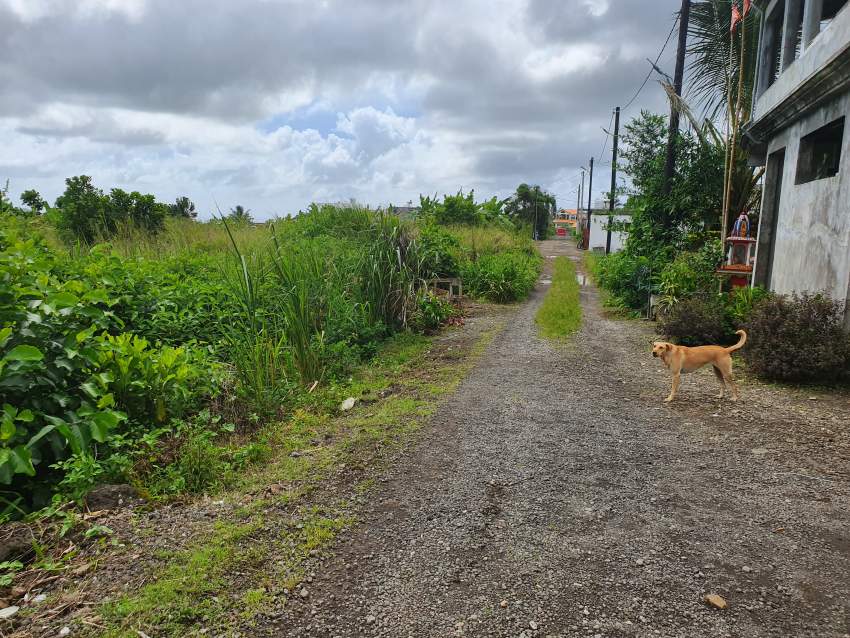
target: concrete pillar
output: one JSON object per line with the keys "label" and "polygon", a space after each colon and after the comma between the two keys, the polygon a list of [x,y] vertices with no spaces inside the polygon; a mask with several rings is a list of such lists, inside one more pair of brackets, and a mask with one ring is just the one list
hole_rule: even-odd
{"label": "concrete pillar", "polygon": [[781,65],[780,67],[783,71],[795,61],[796,39],[801,19],[801,2],[798,0],[786,0],[782,34],[781,55]]}
{"label": "concrete pillar", "polygon": [[818,35],[822,16],[823,0],[806,0],[803,16],[803,25],[802,46],[803,50],[807,49],[810,45],[813,39]]}

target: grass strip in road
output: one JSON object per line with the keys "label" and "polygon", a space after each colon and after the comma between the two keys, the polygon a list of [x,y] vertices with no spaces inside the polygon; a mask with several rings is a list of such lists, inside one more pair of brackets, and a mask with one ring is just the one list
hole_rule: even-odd
{"label": "grass strip in road", "polygon": [[542,336],[551,339],[565,339],[581,327],[582,314],[579,295],[579,286],[576,276],[576,269],[571,259],[562,256],[555,260],[552,284],[536,316],[535,320],[539,327]]}

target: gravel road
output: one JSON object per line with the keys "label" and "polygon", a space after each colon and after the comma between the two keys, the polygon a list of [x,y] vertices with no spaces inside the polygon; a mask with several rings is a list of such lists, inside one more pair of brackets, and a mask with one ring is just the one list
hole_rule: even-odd
{"label": "gravel road", "polygon": [[[687,377],[675,405],[662,405],[670,380],[649,354],[650,330],[642,323],[606,318],[592,286],[583,287],[584,326],[568,346],[557,346],[537,338],[533,317],[546,291],[546,275],[536,291],[495,339],[458,390],[442,404],[416,448],[399,462],[371,496],[361,522],[319,567],[308,598],[289,601],[274,623],[257,629],[257,635],[334,636],[850,636],[850,451],[847,397],[838,397],[827,412],[810,413],[807,397],[744,382],[739,406],[713,399],[718,389],[710,371]],[[545,256],[578,253],[564,242],[550,241],[540,245]],[[721,611],[703,602],[708,593],[721,595],[729,605]]]}

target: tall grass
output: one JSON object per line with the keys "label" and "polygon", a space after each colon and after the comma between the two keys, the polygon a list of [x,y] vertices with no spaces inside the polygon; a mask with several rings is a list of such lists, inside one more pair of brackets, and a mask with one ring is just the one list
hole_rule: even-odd
{"label": "tall grass", "polygon": [[406,327],[415,296],[415,291],[420,282],[424,260],[412,235],[408,226],[391,216],[380,214],[376,216],[373,228],[373,238],[369,243],[361,267],[362,276],[361,281],[363,302],[367,305],[373,322],[382,322],[389,327]]}
{"label": "tall grass", "polygon": [[262,258],[262,251],[246,256],[241,250],[228,224],[224,222],[224,228],[230,241],[235,259],[235,268],[222,268],[222,274],[231,294],[238,302],[239,313],[231,318],[224,332],[228,347],[230,360],[235,373],[238,394],[247,402],[255,406],[261,412],[272,412],[282,399],[282,393],[289,385],[287,345],[283,322],[273,313],[268,312],[268,308],[261,296],[261,288],[269,272]]}
{"label": "tall grass", "polygon": [[275,295],[279,296],[278,305],[292,362],[298,373],[302,384],[307,384],[322,379],[321,351],[323,343],[323,320],[327,316],[329,291],[335,284],[335,274],[331,263],[329,272],[322,254],[316,245],[304,242],[285,246],[281,243],[273,229],[271,257],[273,268],[271,272],[275,287]]}
{"label": "tall grass", "polygon": [[102,240],[111,244],[118,253],[125,257],[138,257],[154,259],[182,254],[189,252],[204,253],[226,257],[232,249],[232,242],[236,241],[245,254],[260,252],[270,239],[270,229],[268,225],[225,224],[218,220],[199,222],[187,219],[169,218],[166,222],[166,228],[161,232],[154,234],[145,231],[132,224],[126,224],[115,236]]}

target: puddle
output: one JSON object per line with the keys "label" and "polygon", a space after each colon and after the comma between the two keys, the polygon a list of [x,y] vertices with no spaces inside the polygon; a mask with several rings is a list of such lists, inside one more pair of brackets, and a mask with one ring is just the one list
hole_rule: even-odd
{"label": "puddle", "polygon": [[552,282],[552,280],[550,279],[543,279],[539,282],[543,285],[550,285]]}
{"label": "puddle", "polygon": [[588,279],[587,275],[580,273],[576,273],[576,279],[580,286],[585,287],[588,283]]}

